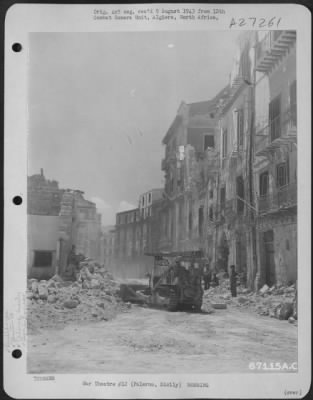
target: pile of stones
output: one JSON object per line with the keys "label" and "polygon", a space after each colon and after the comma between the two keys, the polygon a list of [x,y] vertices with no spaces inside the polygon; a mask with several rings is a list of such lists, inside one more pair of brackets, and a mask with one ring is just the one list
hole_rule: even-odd
{"label": "pile of stones", "polygon": [[289,286],[275,285],[271,287],[264,285],[258,292],[254,292],[242,286],[237,286],[237,297],[232,297],[230,290],[229,280],[225,279],[220,281],[220,285],[205,291],[204,298],[204,302],[208,302],[212,304],[217,303],[224,303],[230,306],[251,309],[260,315],[267,316],[283,320],[287,320],[291,323],[296,323],[297,319],[297,294],[296,283]]}
{"label": "pile of stones", "polygon": [[92,320],[109,320],[113,318],[120,312],[125,312],[130,308],[130,304],[122,302],[118,295],[119,289],[119,284],[114,280],[112,275],[102,266],[91,260],[88,260],[81,263],[79,272],[75,281],[67,280],[63,280],[58,274],[47,280],[28,279],[27,299],[28,305],[27,317],[29,329],[43,328],[60,324],[64,324],[70,321],[85,322]]}

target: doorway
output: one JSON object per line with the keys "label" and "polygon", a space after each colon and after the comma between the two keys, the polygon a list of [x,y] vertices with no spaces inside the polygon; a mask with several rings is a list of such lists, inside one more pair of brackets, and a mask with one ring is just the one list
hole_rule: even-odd
{"label": "doorway", "polygon": [[265,282],[269,287],[273,286],[276,282],[275,260],[274,255],[275,251],[274,250],[274,235],[273,230],[270,230],[263,233],[264,253],[264,268]]}
{"label": "doorway", "polygon": [[219,241],[217,267],[219,272],[224,271],[227,275],[228,273],[228,265],[229,249],[228,242],[226,236],[224,231]]}
{"label": "doorway", "polygon": [[244,195],[245,197],[244,188],[244,181],[242,176],[238,176],[236,179],[236,184],[237,202],[237,212],[239,213],[243,213],[244,209]]}

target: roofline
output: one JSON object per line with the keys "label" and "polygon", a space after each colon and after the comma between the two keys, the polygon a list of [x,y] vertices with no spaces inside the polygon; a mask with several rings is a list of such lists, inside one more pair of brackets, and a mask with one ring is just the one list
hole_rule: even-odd
{"label": "roofline", "polygon": [[167,132],[164,137],[162,141],[162,144],[166,145],[171,137],[174,130],[174,129],[178,123],[182,120],[182,116],[177,114],[174,119]]}
{"label": "roofline", "polygon": [[131,212],[138,211],[139,211],[139,210],[138,206],[137,208],[132,209],[119,212],[116,213],[116,215],[118,215]]}
{"label": "roofline", "polygon": [[154,191],[164,191],[164,190],[163,186],[162,188],[154,188],[146,191],[140,194],[140,197],[145,195],[146,194],[147,194]]}

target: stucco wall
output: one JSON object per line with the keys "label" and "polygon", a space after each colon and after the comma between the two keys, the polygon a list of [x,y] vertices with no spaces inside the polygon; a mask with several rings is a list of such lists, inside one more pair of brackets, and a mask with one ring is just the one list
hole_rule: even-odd
{"label": "stucco wall", "polygon": [[263,233],[269,230],[273,230],[273,237],[274,257],[275,267],[276,283],[286,285],[292,282],[293,284],[297,279],[297,232],[296,215],[275,219],[265,219],[259,232],[258,247],[259,266],[260,286],[262,286],[265,282],[265,250],[263,242]]}
{"label": "stucco wall", "polygon": [[[56,260],[56,254],[58,237],[59,217],[55,216],[28,215],[28,277],[43,279],[53,276],[55,272]],[[52,267],[33,267],[34,259],[34,250],[53,251]]]}
{"label": "stucco wall", "polygon": [[277,279],[277,282],[285,285],[291,282],[295,282],[297,278],[297,228],[295,223],[290,225],[281,225],[274,228],[274,236],[275,258],[275,263]]}

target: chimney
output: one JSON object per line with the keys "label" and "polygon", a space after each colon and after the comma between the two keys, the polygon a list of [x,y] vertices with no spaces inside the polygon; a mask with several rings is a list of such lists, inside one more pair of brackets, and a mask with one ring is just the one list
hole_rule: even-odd
{"label": "chimney", "polygon": [[43,169],[44,168],[40,168],[40,175],[43,176],[44,176]]}

